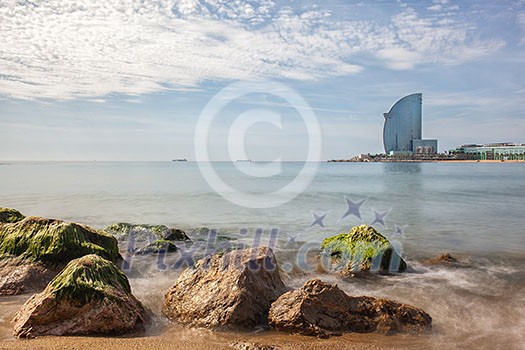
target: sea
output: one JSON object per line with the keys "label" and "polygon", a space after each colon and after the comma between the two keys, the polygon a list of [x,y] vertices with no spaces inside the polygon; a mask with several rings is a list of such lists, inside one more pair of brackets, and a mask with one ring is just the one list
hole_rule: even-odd
{"label": "sea", "polygon": [[[162,162],[0,162],[0,207],[16,208],[26,215],[43,216],[82,223],[101,230],[114,223],[161,224],[191,232],[204,226],[224,238],[228,247],[268,245],[274,249],[285,282],[291,288],[300,287],[307,279],[318,278],[337,285],[350,294],[390,298],[422,308],[433,317],[433,331],[429,335],[388,337],[388,343],[399,348],[430,348],[523,349],[525,341],[525,163],[452,163],[318,163],[286,162],[275,164],[252,162],[216,162],[166,161]],[[360,224],[370,224],[389,239],[409,264],[411,272],[365,278],[350,278],[319,271],[311,262],[323,239],[349,230]],[[179,269],[174,268],[175,257],[160,265],[157,259],[142,260],[129,275],[134,294],[159,315],[163,293],[173,284]],[[0,297],[0,340],[10,338],[8,314],[22,299]],[[442,253],[449,253],[460,261],[453,266],[431,266],[424,261]],[[167,327],[160,316],[157,327]]]}

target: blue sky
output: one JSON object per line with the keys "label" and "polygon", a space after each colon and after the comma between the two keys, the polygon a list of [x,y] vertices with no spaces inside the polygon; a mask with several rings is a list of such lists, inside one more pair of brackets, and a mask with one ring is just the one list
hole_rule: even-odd
{"label": "blue sky", "polygon": [[[414,92],[423,92],[423,137],[439,138],[439,150],[451,149],[462,143],[525,142],[525,0],[473,1],[438,0],[418,1],[302,1],[138,0],[46,1],[2,0],[0,8],[0,160],[168,160],[174,158],[194,159],[194,140],[195,128],[205,106],[223,89],[238,81],[277,82],[301,95],[307,104],[292,107],[279,91],[250,94],[229,102],[213,120],[210,147],[213,160],[228,159],[228,137],[237,118],[247,112],[261,116],[261,122],[251,126],[244,138],[248,158],[296,160],[305,159],[308,147],[307,129],[301,117],[301,109],[311,108],[318,118],[322,137],[322,159],[347,158],[360,153],[383,151],[382,138],[383,114],[401,97]],[[280,125],[264,122],[271,113],[280,115]]]}

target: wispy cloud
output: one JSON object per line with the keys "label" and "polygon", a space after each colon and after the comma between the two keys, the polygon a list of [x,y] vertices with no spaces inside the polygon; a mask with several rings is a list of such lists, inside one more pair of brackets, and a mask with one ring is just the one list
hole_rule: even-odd
{"label": "wispy cloud", "polygon": [[520,12],[517,16],[517,21],[521,29],[521,36],[520,45],[525,45],[525,12],[521,13]]}
{"label": "wispy cloud", "polygon": [[[472,34],[477,28],[471,23],[452,18],[422,17],[411,7],[401,7],[389,22],[381,25],[374,21],[336,20],[329,11],[318,6],[300,7],[281,6],[272,0],[252,1],[182,0],[136,0],[132,1],[104,0],[78,1],[42,0],[26,1],[21,0],[0,2],[0,95],[25,99],[67,99],[106,95],[112,93],[136,95],[161,91],[195,88],[205,81],[269,78],[301,80],[315,80],[328,77],[355,74],[364,70],[362,57],[373,57],[390,69],[401,70],[428,63],[459,64],[491,54],[504,45],[501,41],[476,39]],[[439,0],[435,6],[446,6],[449,1]]]}

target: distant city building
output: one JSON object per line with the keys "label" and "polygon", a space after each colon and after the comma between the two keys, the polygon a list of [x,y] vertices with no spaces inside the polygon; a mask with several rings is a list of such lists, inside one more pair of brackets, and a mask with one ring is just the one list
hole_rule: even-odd
{"label": "distant city building", "polygon": [[394,104],[388,113],[384,113],[385,122],[383,132],[383,138],[385,153],[389,154],[400,153],[408,153],[433,154],[437,152],[437,140],[422,140],[422,93],[415,93],[404,97]]}
{"label": "distant city building", "polygon": [[508,142],[504,143],[478,144],[469,144],[463,145],[449,152],[455,154],[458,158],[463,159],[492,160],[525,160],[525,144],[516,144]]}

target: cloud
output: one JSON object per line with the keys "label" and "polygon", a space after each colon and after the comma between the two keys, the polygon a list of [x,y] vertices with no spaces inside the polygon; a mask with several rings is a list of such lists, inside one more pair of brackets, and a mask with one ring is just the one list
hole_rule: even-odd
{"label": "cloud", "polygon": [[520,42],[520,45],[524,45],[525,43],[525,12],[521,13],[520,12],[517,16],[517,21],[519,26],[520,26],[522,34],[521,32],[521,36],[522,35]]}
{"label": "cloud", "polygon": [[374,21],[334,19],[331,12],[318,6],[302,7],[281,6],[272,0],[252,1],[188,0],[92,0],[88,2],[77,0],[65,1],[57,0],[9,1],[0,2],[0,30],[2,37],[0,44],[0,95],[24,99],[68,99],[103,96],[113,93],[135,96],[147,93],[198,88],[205,81],[242,80],[263,78],[278,79],[311,80],[359,73],[365,67],[355,62],[366,62],[362,57],[374,57],[390,69],[411,69],[420,64],[433,63],[459,64],[490,54],[502,46],[501,42],[473,40],[469,35],[477,29],[470,24],[459,24],[453,20],[419,18],[415,10],[407,7],[384,25]]}
{"label": "cloud", "polygon": [[475,25],[455,20],[449,16],[445,18],[439,17],[421,18],[413,8],[408,8],[391,18],[397,38],[388,47],[378,50],[376,54],[378,58],[384,60],[389,68],[402,70],[411,69],[417,65],[434,63],[452,65],[456,65],[475,60],[493,53],[502,48],[506,44],[499,40],[480,40],[472,36]]}
{"label": "cloud", "polygon": [[377,52],[377,56],[383,60],[385,60],[388,67],[395,70],[405,70],[413,68],[415,64],[421,60],[421,56],[418,52],[410,51],[401,47],[394,47],[382,49]]}

